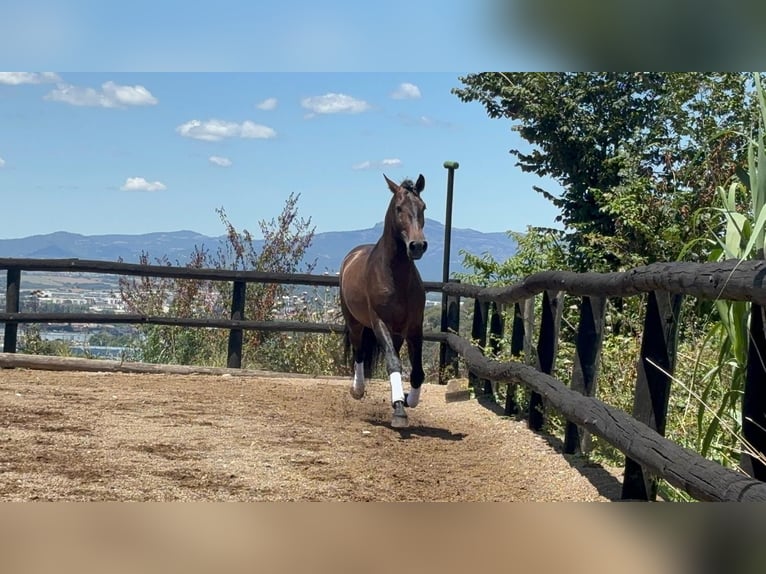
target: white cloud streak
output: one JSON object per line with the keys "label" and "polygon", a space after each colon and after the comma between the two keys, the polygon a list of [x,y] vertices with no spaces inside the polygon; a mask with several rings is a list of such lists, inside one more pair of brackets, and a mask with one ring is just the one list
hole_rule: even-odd
{"label": "white cloud streak", "polygon": [[391,98],[400,100],[411,99],[417,99],[421,98],[421,94],[420,90],[417,85],[410,83],[405,82],[399,85],[397,89],[391,94]]}
{"label": "white cloud streak", "polygon": [[352,166],[352,170],[365,170],[387,168],[396,168],[401,167],[402,161],[397,158],[387,158],[379,161],[375,161],[365,160]]}
{"label": "white cloud streak", "polygon": [[126,182],[119,189],[123,191],[139,191],[150,192],[163,191],[167,189],[166,185],[159,181],[150,182],[142,177],[130,177],[126,179]]}
{"label": "white cloud streak", "polygon": [[310,111],[309,117],[315,114],[331,114],[344,113],[357,114],[371,109],[370,104],[363,100],[360,100],[348,95],[339,93],[328,93],[324,95],[302,98],[301,103],[302,107]]}
{"label": "white cloud streak", "polygon": [[241,123],[231,122],[215,119],[201,121],[195,119],[178,126],[175,131],[181,136],[206,141],[219,141],[225,138],[266,139],[274,138],[277,134],[275,130],[267,126],[261,125],[248,120]]}
{"label": "white cloud streak", "polygon": [[0,72],[0,84],[7,85],[37,84],[50,83],[55,83],[61,81],[60,77],[55,73],[51,72]]}
{"label": "white cloud streak", "polygon": [[143,86],[139,85],[131,86],[119,85],[111,81],[103,83],[100,90],[89,87],[84,87],[61,83],[43,98],[47,100],[65,103],[76,106],[115,108],[131,106],[139,106],[156,105],[159,101]]}
{"label": "white cloud streak", "polygon": [[399,114],[397,117],[402,124],[409,126],[418,126],[428,128],[454,128],[455,126],[451,122],[442,120],[428,116],[422,115],[418,117],[414,117],[404,114]]}
{"label": "white cloud streak", "polygon": [[230,167],[233,162],[228,158],[220,156],[213,155],[208,158],[210,163],[217,166],[224,167]]}
{"label": "white cloud streak", "polygon": [[1,156],[0,158],[0,169],[4,167],[6,163],[6,162]]}
{"label": "white cloud streak", "polygon": [[271,97],[257,103],[256,107],[261,110],[268,111],[274,110],[277,106],[278,102],[277,98]]}

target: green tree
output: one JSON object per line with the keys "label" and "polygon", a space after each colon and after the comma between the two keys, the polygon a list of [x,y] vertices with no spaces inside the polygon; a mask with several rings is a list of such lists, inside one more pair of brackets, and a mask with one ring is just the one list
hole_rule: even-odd
{"label": "green tree", "polygon": [[508,236],[516,242],[516,253],[503,262],[496,261],[491,253],[473,254],[461,249],[460,254],[463,258],[463,267],[473,270],[469,273],[456,274],[457,278],[466,283],[482,285],[506,285],[521,281],[524,277],[540,271],[555,269],[563,269],[566,265],[566,249],[564,234],[561,230],[529,226],[526,233],[507,231]]}
{"label": "green tree", "polygon": [[744,162],[748,133],[755,117],[748,76],[743,74],[659,73],[480,73],[459,78],[464,87],[452,90],[462,101],[482,103],[490,117],[513,120],[512,128],[532,147],[529,151],[510,149],[521,170],[552,178],[563,187],[560,195],[535,187],[561,211],[557,219],[567,230],[568,262],[573,270],[618,270],[655,260],[674,259],[688,239],[701,235],[701,230],[690,228],[690,214],[714,201],[716,188],[726,182]]}
{"label": "green tree", "polygon": [[42,335],[41,329],[38,324],[29,324],[23,327],[19,343],[19,351],[27,354],[57,356],[70,356],[72,353],[70,344],[62,340],[45,340]]}

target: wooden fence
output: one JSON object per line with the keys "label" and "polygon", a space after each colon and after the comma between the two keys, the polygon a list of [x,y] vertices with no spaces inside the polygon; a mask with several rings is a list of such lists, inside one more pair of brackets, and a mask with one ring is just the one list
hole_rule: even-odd
{"label": "wooden fence", "polygon": [[[766,467],[759,456],[744,454],[740,463],[750,476],[723,468],[663,437],[674,368],[681,300],[684,295],[709,300],[751,301],[751,312],[747,375],[742,405],[743,435],[751,453],[766,453],[766,370],[762,357],[766,357],[764,321],[766,261],[741,262],[733,260],[720,263],[658,263],[619,273],[582,273],[551,271],[534,274],[514,286],[485,288],[462,284],[445,284],[443,290],[450,295],[475,298],[473,337],[486,349],[487,334],[503,334],[500,310],[503,305],[514,305],[510,353],[515,354],[529,346],[530,299],[542,293],[542,308],[536,352],[532,351],[534,367],[517,362],[500,363],[483,356],[476,347],[450,334],[447,341],[461,356],[473,373],[474,385],[480,385],[479,376],[497,382],[522,383],[532,390],[529,408],[529,428],[541,429],[546,404],[561,412],[568,421],[563,444],[566,454],[580,451],[588,441],[588,431],[601,437],[627,455],[622,498],[647,500],[656,498],[656,478],[662,478],[701,500],[766,500]],[[647,294],[644,326],[637,372],[632,416],[594,399],[607,297],[626,297]],[[582,296],[572,379],[569,388],[550,376],[553,371],[558,346],[563,294]],[[515,411],[510,392],[505,414]]]}
{"label": "wooden fence", "polygon": [[[245,318],[246,291],[248,283],[271,283],[275,284],[338,287],[340,279],[336,276],[186,268],[161,265],[151,265],[72,259],[28,259],[0,258],[0,269],[7,269],[6,312],[0,314],[0,322],[5,322],[3,351],[14,353],[17,346],[17,325],[26,323],[150,324],[197,328],[214,328],[229,329],[227,364],[228,368],[239,368],[242,363],[243,331],[335,333],[343,333],[344,325],[335,323],[311,323],[295,321],[252,321]],[[34,313],[20,312],[21,271],[70,272],[227,282],[232,282],[232,299],[230,307],[230,319],[154,316],[138,314],[92,313]],[[423,334],[426,341],[445,341],[444,335],[437,332]],[[424,282],[427,291],[441,291],[442,282]]]}
{"label": "wooden fence", "polygon": [[[617,274],[542,272],[510,287],[488,288],[451,282],[426,284],[428,291],[442,291],[448,299],[442,333],[429,333],[425,339],[444,343],[468,365],[475,388],[481,393],[488,381],[525,385],[530,389],[529,426],[536,431],[542,427],[546,408],[554,408],[568,420],[564,440],[565,452],[572,453],[587,449],[589,432],[601,437],[627,455],[622,498],[650,500],[656,497],[656,480],[662,478],[700,500],[741,501],[766,501],[766,469],[757,456],[743,455],[742,466],[748,474],[725,468],[663,437],[675,356],[681,297],[685,295],[710,300],[752,301],[750,350],[743,408],[743,435],[755,452],[766,452],[766,369],[759,357],[766,356],[763,309],[766,305],[766,262],[730,262],[705,264],[659,263]],[[74,260],[0,259],[0,269],[7,269],[6,312],[0,314],[0,321],[5,323],[4,353],[15,353],[19,323],[48,322],[140,323],[229,329],[228,366],[240,367],[243,329],[277,331],[340,332],[342,325],[247,321],[243,314],[247,283],[256,282],[337,287],[338,277],[197,269]],[[21,271],[65,271],[225,281],[233,282],[231,318],[214,320],[130,315],[28,313],[19,311]],[[595,398],[606,298],[646,295],[646,310],[632,416]],[[582,296],[572,379],[569,387],[551,376],[556,358],[564,294]],[[510,333],[512,353],[533,357],[533,366],[518,361],[499,362],[491,357],[497,337],[505,335],[501,308],[513,305],[514,311]],[[459,297],[475,299],[471,343],[455,334]],[[543,294],[536,349],[531,338],[535,296]],[[511,415],[517,408],[509,392],[505,412]],[[442,352],[442,365],[455,362],[454,356]],[[0,359],[0,366],[11,366],[13,361]]]}

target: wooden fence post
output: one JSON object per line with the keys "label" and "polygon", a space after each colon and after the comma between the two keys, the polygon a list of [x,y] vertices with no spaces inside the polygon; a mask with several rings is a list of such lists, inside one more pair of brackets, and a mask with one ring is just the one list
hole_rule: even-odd
{"label": "wooden fence post", "polygon": [[[490,306],[489,314],[489,335],[488,346],[492,357],[498,357],[500,350],[500,346],[503,336],[504,325],[502,313],[502,305],[493,301]],[[484,389],[484,394],[494,394],[493,382],[489,380],[485,380]]]}
{"label": "wooden fence post", "polygon": [[[242,329],[231,329],[229,333],[228,349],[227,356],[227,367],[232,368],[241,368],[243,340],[243,333]],[[244,320],[247,282],[236,279],[233,284],[231,311],[231,320]]]}
{"label": "wooden fence post", "polygon": [[533,340],[534,336],[535,316],[535,295],[524,301],[522,322],[524,330],[523,339],[523,350],[526,364],[539,368],[538,359]]}
{"label": "wooden fence post", "polygon": [[[471,335],[473,344],[478,345],[482,350],[486,347],[487,341],[487,332],[489,308],[489,303],[475,299]],[[469,383],[477,396],[485,394],[486,390],[485,380],[477,376],[476,374],[469,370]]]}
{"label": "wooden fence post", "polygon": [[[443,295],[442,302],[443,306],[441,318],[441,332],[444,333],[450,332],[459,333],[460,319],[460,297],[456,295]],[[446,384],[448,378],[459,376],[459,362],[458,354],[445,342],[440,342],[439,384]],[[450,280],[450,282],[459,282],[459,280]],[[452,372],[447,373],[448,370]]]}
{"label": "wooden fence post", "polygon": [[[682,295],[672,295],[664,291],[654,291],[649,293],[639,361],[633,411],[634,418],[648,426],[660,434],[664,435],[671,380],[675,365],[678,323],[682,299]],[[626,457],[625,473],[622,491],[622,499],[651,500],[656,499],[657,483],[636,461]]]}
{"label": "wooden fence post", "polygon": [[[20,290],[21,268],[11,267],[7,269],[6,288],[6,313],[18,313],[20,309]],[[10,353],[15,353],[17,349],[18,322],[5,322],[4,335],[3,352]]]}
{"label": "wooden fence post", "polygon": [[[596,396],[598,366],[603,338],[603,327],[606,301],[605,297],[592,297],[584,296],[580,308],[580,317],[576,339],[576,346],[571,388],[589,397]],[[564,448],[564,453],[571,454],[579,452],[586,453],[590,451],[590,433],[571,422],[567,422],[565,431]]]}
{"label": "wooden fence post", "polygon": [[[764,308],[754,303],[751,305],[750,322],[750,332],[746,376],[742,406],[742,433],[749,446],[762,456],[766,453],[766,334],[764,330]],[[766,466],[760,457],[748,454],[744,449],[740,459],[742,469],[754,478],[766,482]]]}
{"label": "wooden fence post", "polygon": [[[555,364],[555,360],[558,348],[558,339],[563,302],[563,293],[547,289],[543,294],[543,299],[540,332],[537,349],[538,367],[541,372],[552,375]],[[528,426],[533,430],[541,430],[544,421],[542,397],[539,393],[533,392],[530,398]]]}
{"label": "wooden fence post", "polygon": [[[524,349],[525,329],[524,324],[524,320],[520,304],[517,301],[514,305],[514,312],[512,324],[511,343],[511,356],[515,358],[519,357],[522,353]],[[516,384],[508,384],[506,391],[506,400],[504,410],[504,416],[511,416],[518,413],[520,410],[514,395]]]}

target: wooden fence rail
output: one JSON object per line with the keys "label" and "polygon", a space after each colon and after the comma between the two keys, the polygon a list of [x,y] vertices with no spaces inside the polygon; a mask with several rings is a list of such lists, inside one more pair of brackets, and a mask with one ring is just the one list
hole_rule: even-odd
{"label": "wooden fence rail", "polygon": [[[176,267],[165,265],[144,265],[128,263],[73,259],[40,259],[0,258],[0,269],[7,269],[6,306],[5,312],[0,314],[0,323],[5,323],[3,352],[16,352],[18,325],[26,323],[148,324],[198,328],[220,328],[229,329],[229,341],[227,355],[227,367],[239,368],[242,363],[243,329],[270,332],[342,333],[345,327],[341,324],[300,322],[296,321],[249,321],[244,316],[247,283],[265,283],[327,287],[339,287],[339,277],[330,275],[296,274],[273,272],[245,271]],[[20,313],[20,289],[22,272],[72,272],[226,282],[233,282],[230,319],[156,316],[136,314],[62,313]],[[444,336],[437,331],[423,334],[426,341],[444,342]],[[442,282],[424,282],[427,291],[441,291]]]}
{"label": "wooden fence rail", "polygon": [[460,283],[445,284],[443,288],[445,293],[463,297],[472,297],[484,301],[494,301],[501,304],[510,304],[527,299],[545,291],[563,291],[570,295],[610,297],[626,297],[657,291],[686,295],[709,300],[721,299],[726,300],[752,301],[766,306],[766,290],[763,283],[766,278],[766,261],[760,260],[746,261],[728,260],[723,262],[707,263],[674,262],[670,263],[656,263],[623,272],[607,273],[577,273],[566,271],[545,271],[528,276],[522,281],[509,287],[483,287]]}
{"label": "wooden fence rail", "polygon": [[[646,310],[634,394],[633,418],[648,432],[664,434],[672,379],[674,372],[681,299],[685,295],[707,300],[751,301],[750,341],[745,389],[742,401],[742,433],[746,446],[739,465],[751,476],[761,481],[766,479],[766,467],[762,453],[766,453],[766,339],[764,320],[766,262],[729,260],[715,263],[657,263],[618,273],[577,273],[558,271],[547,271],[530,275],[517,284],[505,287],[486,287],[457,283],[444,284],[443,291],[453,296],[472,297],[481,302],[515,306],[515,319],[520,315],[520,303],[527,304],[542,293],[542,309],[536,350],[532,350],[532,322],[527,319],[514,321],[523,333],[526,359],[537,371],[550,374],[557,354],[560,313],[559,296],[563,293],[582,297],[571,386],[587,397],[596,396],[596,382],[603,332],[604,301],[608,298],[646,295]],[[607,440],[627,455],[623,491],[624,499],[655,499],[658,477],[677,485],[680,481],[668,471],[659,472],[656,464],[643,455],[634,460],[635,449],[626,449],[619,436],[607,436]],[[586,450],[591,425],[577,423],[586,416],[566,410],[565,452],[571,453]],[[528,413],[530,429],[538,429],[543,425],[544,405],[539,390],[522,377],[514,377],[513,382],[526,384],[532,391]],[[474,328],[472,337],[479,341],[489,326],[485,324]],[[693,485],[685,489],[694,496],[702,496]],[[468,363],[477,378],[481,369]],[[717,499],[720,493],[704,495]],[[466,359],[464,344],[460,354]],[[507,403],[506,412],[515,406]]]}
{"label": "wooden fence rail", "polygon": [[515,362],[502,363],[484,357],[478,348],[459,336],[449,334],[447,340],[450,346],[463,357],[470,368],[482,376],[498,382],[519,383],[526,385],[542,397],[572,422],[603,438],[656,475],[661,477],[700,500],[711,501],[766,501],[766,483],[751,478],[745,475],[723,467],[665,438],[659,433],[650,429],[622,410],[611,407],[596,399],[588,397],[568,388],[558,380],[530,366]]}
{"label": "wooden fence rail", "polygon": [[[662,478],[702,500],[766,500],[766,467],[757,453],[766,453],[766,366],[760,357],[766,357],[763,310],[766,306],[766,261],[727,261],[719,263],[657,263],[619,273],[576,273],[556,271],[539,272],[510,287],[483,287],[455,282],[426,283],[426,290],[443,292],[448,303],[440,333],[428,333],[425,339],[442,342],[441,367],[455,367],[458,354],[468,366],[471,380],[478,394],[491,390],[490,382],[526,385],[531,391],[531,402],[527,409],[530,428],[541,429],[547,406],[556,409],[567,418],[564,441],[565,452],[587,451],[590,433],[603,438],[627,456],[622,498],[650,500],[655,498],[657,479]],[[0,314],[0,322],[5,322],[5,352],[15,352],[17,324],[39,322],[88,322],[153,324],[230,329],[228,367],[240,367],[243,330],[319,332],[341,332],[342,324],[250,321],[243,315],[247,283],[256,282],[337,287],[337,276],[232,271],[73,260],[0,259],[0,269],[7,269],[6,312]],[[743,403],[743,435],[753,452],[743,455],[741,465],[750,476],[724,468],[663,438],[676,352],[681,297],[751,301],[751,332],[748,367]],[[21,271],[69,271],[233,282],[230,319],[198,319],[136,315],[23,313],[19,310]],[[632,415],[608,406],[597,400],[597,383],[607,298],[646,295],[646,310],[635,388]],[[581,296],[571,388],[552,377],[557,356],[564,295]],[[509,324],[512,358],[523,358],[524,362],[499,363],[481,354],[496,354],[499,340],[505,337],[502,307],[514,308]],[[471,342],[457,337],[460,297],[475,299]],[[542,312],[535,330],[534,299],[542,293]],[[509,391],[504,411],[510,415],[520,411]]]}
{"label": "wooden fence rail", "polygon": [[[231,270],[225,269],[191,268],[166,265],[148,265],[92,260],[70,259],[0,258],[0,269],[24,271],[74,272],[102,274],[203,280],[218,281],[243,281],[249,283],[272,283],[290,285],[303,285],[337,287],[340,279],[335,275],[327,275]],[[443,283],[439,282],[423,282],[427,291],[440,291]]]}

